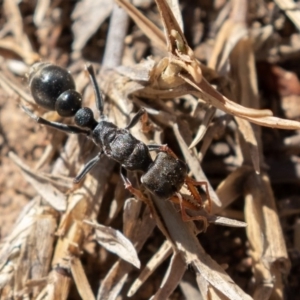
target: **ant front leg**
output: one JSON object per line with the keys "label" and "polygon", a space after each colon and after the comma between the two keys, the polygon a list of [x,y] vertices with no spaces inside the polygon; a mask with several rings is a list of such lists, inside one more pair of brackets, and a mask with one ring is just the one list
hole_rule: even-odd
{"label": "ant front leg", "polygon": [[99,152],[96,157],[95,157],[88,162],[84,167],[83,169],[76,177],[73,181],[75,183],[79,183],[85,176],[100,160],[103,153],[104,152]]}
{"label": "ant front leg", "polygon": [[27,108],[23,106],[22,107],[22,108],[25,112],[28,115],[38,123],[44,125],[48,126],[66,133],[77,134],[81,134],[88,135],[90,134],[90,130],[86,130],[76,126],[68,125],[57,122],[55,122],[49,121],[41,117],[37,116],[31,111]]}
{"label": "ant front leg", "polygon": [[205,186],[205,190],[207,197],[208,202],[208,206],[207,210],[210,214],[211,210],[211,200],[207,181],[196,181],[191,178],[188,176],[186,176],[185,181],[185,182],[187,186],[194,198],[199,204],[202,208],[203,205],[201,197],[198,191],[195,187],[196,186]]}

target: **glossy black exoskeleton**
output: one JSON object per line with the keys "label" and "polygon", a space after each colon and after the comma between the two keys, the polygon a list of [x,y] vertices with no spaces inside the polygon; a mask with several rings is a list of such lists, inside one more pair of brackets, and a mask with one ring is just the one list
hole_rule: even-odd
{"label": "glossy black exoskeleton", "polygon": [[[94,118],[92,110],[87,107],[82,107],[82,97],[75,89],[75,84],[73,79],[69,72],[58,66],[47,63],[39,63],[32,66],[29,76],[29,84],[33,98],[37,104],[48,110],[55,110],[60,116],[67,117],[74,117],[74,121],[77,126],[67,125],[62,123],[49,121],[35,115],[28,109],[24,107],[23,108],[28,115],[39,123],[49,126],[67,133],[82,134],[87,135],[99,147],[100,152],[84,166],[83,170],[78,174],[74,180],[77,184],[100,160],[103,154],[121,164],[121,176],[126,187],[133,193],[137,195],[137,190],[132,187],[126,175],[126,170],[135,171],[142,171],[141,181],[148,190],[155,195],[161,198],[171,198],[178,193],[185,182],[196,199],[197,195],[191,185],[195,185],[187,175],[187,167],[185,163],[177,158],[175,155],[168,147],[160,145],[146,145],[134,137],[129,131],[139,120],[141,116],[145,113],[145,109],[140,109],[125,128],[119,128],[107,119],[103,112],[103,102],[93,69],[91,65],[87,66],[87,70],[89,74],[95,93],[96,103],[100,113],[100,120],[97,122]],[[158,153],[154,161],[151,158],[149,151],[157,151]],[[178,194],[180,204],[182,208],[182,200]],[[199,205],[193,204],[192,207],[199,207]]]}
{"label": "glossy black exoskeleton", "polygon": [[100,149],[99,154],[87,164],[81,173],[75,178],[74,182],[79,182],[84,176],[100,160],[102,153],[121,164],[125,169],[146,172],[149,166],[152,162],[148,148],[145,144],[135,138],[128,130],[134,126],[145,111],[142,109],[136,114],[126,128],[119,128],[107,119],[103,112],[103,101],[96,81],[94,72],[91,66],[87,67],[94,89],[98,108],[100,112],[100,119],[98,123],[95,119],[92,110],[87,107],[81,107],[82,99],[81,95],[75,90],[75,84],[71,75],[64,69],[58,66],[46,63],[38,63],[32,67],[29,77],[29,84],[33,98],[37,104],[49,110],[54,110],[61,116],[74,116],[74,121],[77,126],[73,126],[55,122],[50,122],[40,117],[36,116],[26,109],[24,110],[39,123],[49,126],[68,133],[83,134],[88,135]]}

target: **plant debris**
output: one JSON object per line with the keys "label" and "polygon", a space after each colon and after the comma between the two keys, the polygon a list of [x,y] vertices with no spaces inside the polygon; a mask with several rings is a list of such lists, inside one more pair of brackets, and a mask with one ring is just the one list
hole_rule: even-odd
{"label": "plant debris", "polygon": [[[0,299],[11,299],[191,299],[294,299],[299,292],[300,243],[299,239],[300,199],[298,190],[300,179],[300,80],[300,38],[300,3],[290,0],[259,1],[231,0],[226,1],[126,0],[39,1],[33,2],[3,0],[1,16],[0,69],[1,174],[0,179]],[[99,117],[92,89],[84,65],[93,64],[104,101],[104,113],[118,128],[125,128],[136,112],[143,107],[147,113],[130,131],[134,137],[146,144],[168,145],[188,166],[189,176],[200,182],[207,182],[208,192],[198,188],[204,204],[211,200],[211,209],[185,207],[154,196],[142,186],[140,172],[128,172],[132,186],[139,190],[135,198],[125,189],[119,173],[120,165],[104,156],[81,183],[74,184],[73,180],[87,162],[100,151],[85,135],[69,135],[36,123],[23,112],[21,106],[50,121],[73,125],[73,118],[62,118],[55,112],[47,112],[33,102],[28,86],[29,68],[38,61],[54,63],[70,71],[75,80],[77,90],[83,97],[84,106],[89,106]],[[184,185],[177,198],[194,200],[194,194]],[[181,209],[194,221],[185,222],[182,218]]]}

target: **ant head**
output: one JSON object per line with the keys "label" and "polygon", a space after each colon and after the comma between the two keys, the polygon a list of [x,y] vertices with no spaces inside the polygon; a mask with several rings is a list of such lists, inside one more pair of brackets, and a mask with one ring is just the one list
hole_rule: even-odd
{"label": "ant head", "polygon": [[[75,83],[70,73],[66,70],[58,66],[47,63],[37,63],[32,66],[30,71],[29,78],[29,84],[31,91],[32,96],[37,104],[48,110],[56,110],[56,106],[60,109],[64,116],[66,116],[65,109],[66,106],[69,107],[73,106],[76,107],[81,103],[81,96],[80,97],[72,95],[71,97],[67,97],[68,101],[65,97],[64,104],[56,104],[58,98],[65,92],[69,90],[75,90]],[[72,101],[76,101],[73,104]],[[66,114],[69,116],[71,114]]]}

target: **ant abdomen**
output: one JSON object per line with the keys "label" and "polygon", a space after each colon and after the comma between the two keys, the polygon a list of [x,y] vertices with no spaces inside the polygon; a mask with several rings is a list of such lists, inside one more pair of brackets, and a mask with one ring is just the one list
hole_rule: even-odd
{"label": "ant abdomen", "polygon": [[29,85],[33,98],[38,105],[48,110],[55,110],[60,115],[66,117],[74,116],[77,111],[81,108],[82,97],[75,89],[75,83],[70,73],[66,70],[58,66],[48,63],[35,63],[31,68],[29,76]]}
{"label": "ant abdomen", "polygon": [[157,196],[161,198],[169,198],[173,195],[180,190],[184,183],[187,175],[187,165],[182,161],[164,152],[159,152],[156,157],[153,163],[149,167],[147,172],[141,176],[141,181],[146,188],[151,192]]}

